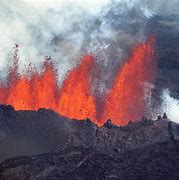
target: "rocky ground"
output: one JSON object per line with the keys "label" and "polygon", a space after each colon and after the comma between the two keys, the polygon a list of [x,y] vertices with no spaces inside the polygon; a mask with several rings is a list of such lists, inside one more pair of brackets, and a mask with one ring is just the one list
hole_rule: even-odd
{"label": "rocky ground", "polygon": [[9,160],[4,162],[1,166],[1,179],[67,179],[82,179],[94,180],[111,179],[129,180],[134,179],[136,180],[141,179],[146,179],[150,180],[155,179],[177,179],[179,176],[175,174],[175,156],[176,156],[173,145],[171,142],[167,143],[156,144],[149,147],[145,147],[125,152],[126,153],[112,154],[102,153],[98,152],[93,149],[75,149],[70,151],[63,154],[60,153],[56,154],[48,154],[30,157],[23,157]]}
{"label": "rocky ground", "polygon": [[[101,180],[105,179],[136,180],[150,180],[154,179],[169,180],[175,180],[179,179],[179,162],[178,125],[168,120],[166,116],[155,121],[149,120],[145,118],[138,122],[130,122],[127,126],[121,127],[115,126],[109,120],[100,128],[88,119],[81,121],[70,120],[57,114],[50,110],[41,109],[38,111],[14,111],[12,107],[8,106],[0,106],[0,130],[1,134],[0,147],[6,146],[7,153],[5,154],[3,148],[0,150],[0,154],[4,153],[8,160],[3,161],[0,165],[0,179],[4,180],[9,179],[23,180],[28,179],[72,179]],[[12,136],[15,143],[18,142],[14,148],[11,148],[11,140],[7,147],[7,142]],[[45,146],[48,153],[42,151]],[[24,149],[17,153],[18,149],[22,149],[22,146]],[[24,148],[27,144],[29,148]],[[38,149],[40,147],[43,149]]]}

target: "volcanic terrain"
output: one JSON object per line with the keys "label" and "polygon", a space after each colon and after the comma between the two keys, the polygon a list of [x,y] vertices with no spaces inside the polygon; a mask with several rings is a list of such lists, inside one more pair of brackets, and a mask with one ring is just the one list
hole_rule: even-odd
{"label": "volcanic terrain", "polygon": [[163,118],[160,117],[155,121],[144,118],[140,121],[136,122],[131,122],[125,126],[119,126],[113,125],[109,119],[103,126],[99,127],[88,119],[81,121],[69,119],[61,116],[51,110],[43,109],[36,111],[15,111],[12,106],[6,106],[2,105],[0,108],[0,131],[1,135],[0,146],[1,161],[0,170],[0,179],[20,179],[18,180],[27,179],[87,179],[91,180],[100,179],[118,179],[122,180],[133,179],[166,179],[170,180],[179,178],[178,170],[179,166],[178,137],[178,125],[168,120],[165,114]]}

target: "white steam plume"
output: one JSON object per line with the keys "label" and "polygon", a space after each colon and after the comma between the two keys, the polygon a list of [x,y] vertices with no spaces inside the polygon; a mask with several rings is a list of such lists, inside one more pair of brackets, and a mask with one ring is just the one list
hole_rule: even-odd
{"label": "white steam plume", "polygon": [[179,123],[179,100],[175,99],[170,96],[170,94],[169,90],[165,90],[163,92],[162,99],[163,101],[161,110],[162,109],[165,113],[166,111],[168,118],[169,116],[169,119],[175,122]]}
{"label": "white steam plume", "polygon": [[80,57],[87,53],[92,53],[99,49],[102,57],[100,60],[105,72],[105,77],[110,79],[111,73],[124,57],[132,45],[145,39],[145,28],[148,20],[155,14],[169,14],[175,12],[174,10],[178,7],[178,0],[157,0],[75,0],[0,0],[0,32],[1,36],[0,47],[0,75],[1,79],[5,75],[8,68],[12,62],[12,48],[16,42],[20,47],[20,61],[21,71],[23,70],[24,66],[30,63],[39,65],[46,55],[51,55],[53,59],[57,62],[57,67],[59,71],[59,80],[61,81],[67,70],[72,68],[80,59]]}

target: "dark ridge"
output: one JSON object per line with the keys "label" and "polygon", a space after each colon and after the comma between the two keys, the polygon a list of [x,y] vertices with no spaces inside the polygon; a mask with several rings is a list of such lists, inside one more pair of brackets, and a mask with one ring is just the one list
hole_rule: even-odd
{"label": "dark ridge", "polygon": [[106,123],[103,124],[103,127],[110,128],[114,127],[113,123],[112,122],[109,118],[106,122]]}
{"label": "dark ridge", "polygon": [[14,107],[10,105],[6,105],[0,104],[0,111],[7,112],[14,111]]}
{"label": "dark ridge", "polygon": [[143,117],[141,121],[135,122],[131,121],[127,126],[119,126],[113,125],[111,120],[108,120],[103,126],[99,127],[89,119],[81,121],[69,119],[60,115],[49,109],[42,108],[37,111],[16,111],[10,106],[0,105],[0,159],[2,163],[0,165],[0,179],[50,179],[125,179],[169,179],[179,177],[176,169],[179,165],[178,152],[178,146],[179,138],[178,133],[179,125],[168,120],[166,114],[154,121]]}

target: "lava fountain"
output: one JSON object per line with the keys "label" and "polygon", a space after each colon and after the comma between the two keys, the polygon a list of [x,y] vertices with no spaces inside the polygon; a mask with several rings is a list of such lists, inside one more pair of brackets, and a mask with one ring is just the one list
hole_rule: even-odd
{"label": "lava fountain", "polygon": [[[14,75],[9,78],[12,83],[8,83],[7,87],[4,89],[6,89],[6,93],[5,104],[12,104],[15,108],[17,110],[37,110],[39,107],[50,108],[54,109],[56,104],[57,94],[57,81],[55,72],[51,63],[47,61],[44,62],[44,68],[43,70],[40,74],[36,71],[32,72],[31,70],[30,74],[16,76],[17,73],[13,74]],[[16,81],[12,82],[11,78],[12,78]]]}
{"label": "lava fountain", "polygon": [[36,110],[40,108],[49,108],[54,110],[64,116],[75,119],[82,119],[89,118],[99,125],[103,124],[108,119],[112,119],[113,123],[120,125],[122,125],[132,120],[140,119],[144,114],[147,108],[144,91],[145,90],[144,83],[153,83],[155,79],[155,69],[154,48],[155,38],[149,38],[149,40],[136,46],[132,51],[130,55],[121,68],[115,79],[113,87],[107,92],[105,100],[101,106],[103,109],[102,113],[97,111],[97,104],[94,97],[91,93],[92,82],[91,78],[91,74],[94,69],[98,71],[98,68],[94,58],[87,54],[76,67],[68,72],[68,73],[60,88],[58,87],[56,71],[51,60],[45,59],[41,73],[29,66],[29,70],[25,74],[21,75],[18,72],[18,47],[16,44],[14,55],[14,63],[7,77],[7,83],[0,83],[0,103],[13,105],[16,110]]}
{"label": "lava fountain", "polygon": [[117,75],[113,86],[106,96],[104,106],[104,112],[102,118],[102,122],[108,118],[112,119],[113,123],[123,125],[130,121],[140,119],[144,114],[147,109],[146,102],[145,92],[145,88],[144,83],[153,83],[155,79],[155,73],[156,65],[154,57],[154,48],[155,39],[151,36],[146,43],[142,43],[135,47],[123,66],[119,71]]}
{"label": "lava fountain", "polygon": [[81,119],[89,118],[93,120],[96,120],[96,112],[95,101],[94,97],[90,94],[91,89],[90,74],[91,70],[95,67],[95,63],[93,57],[91,56],[86,56],[79,65],[75,69],[71,70],[67,76],[66,80],[63,83],[60,92],[60,94],[57,107],[57,112],[58,112],[62,115],[72,118]]}

